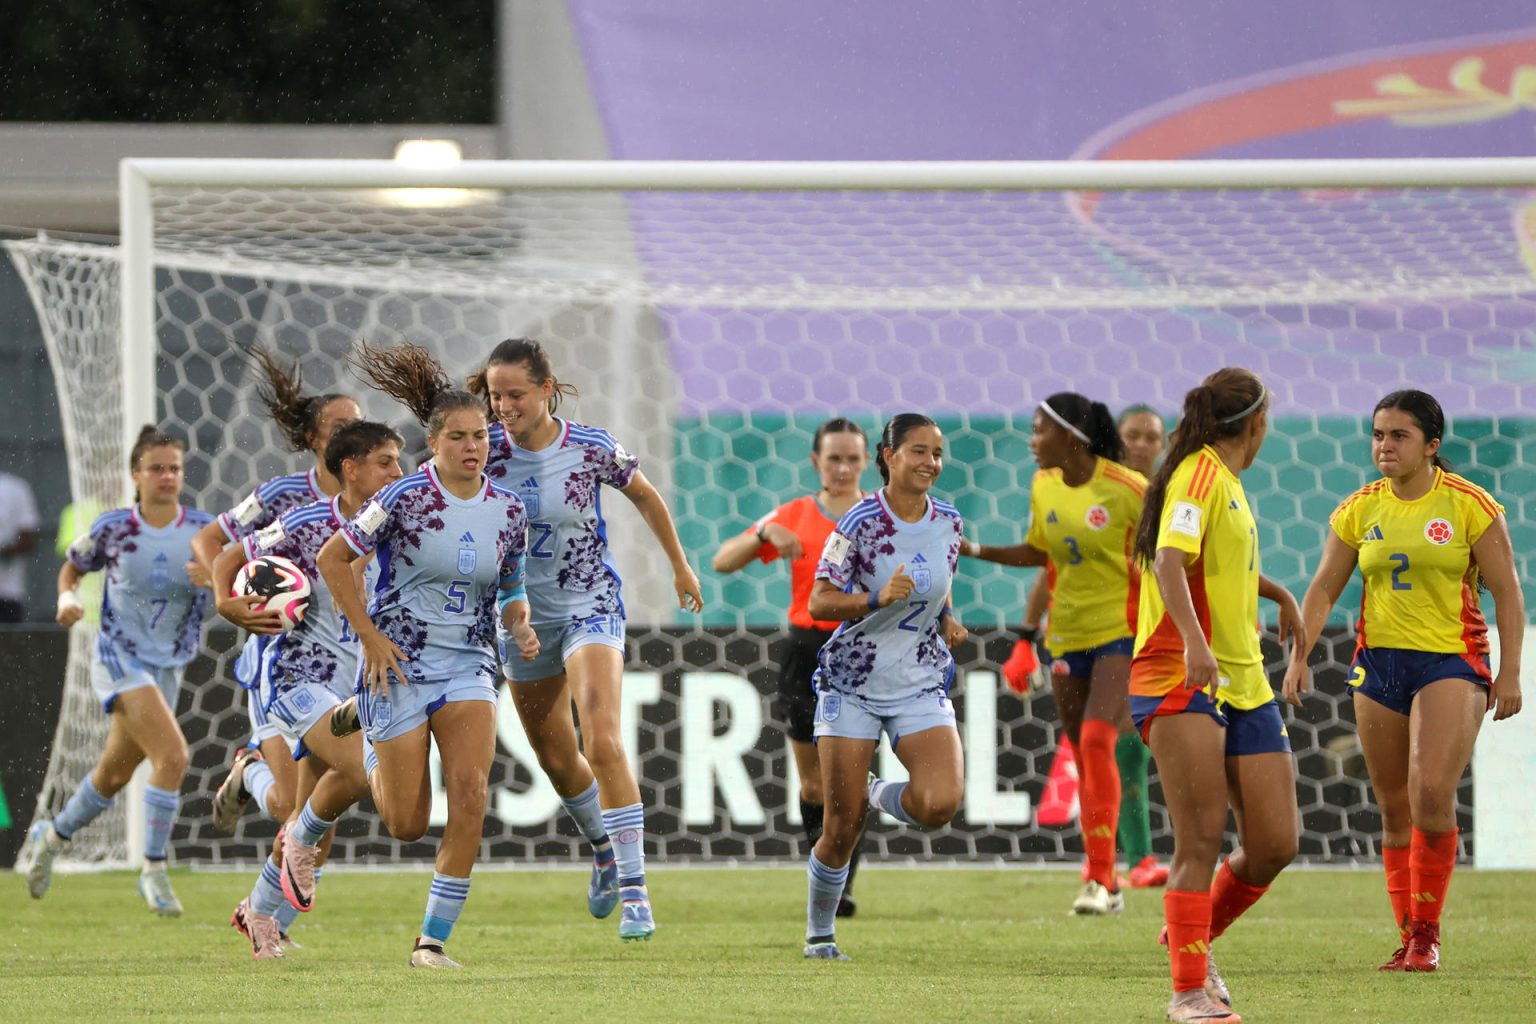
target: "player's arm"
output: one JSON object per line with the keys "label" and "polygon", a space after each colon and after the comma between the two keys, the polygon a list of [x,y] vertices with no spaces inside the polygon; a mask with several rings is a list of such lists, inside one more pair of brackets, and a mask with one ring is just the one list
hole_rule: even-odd
{"label": "player's arm", "polygon": [[1489,696],[1489,709],[1494,711],[1494,720],[1499,721],[1518,713],[1522,706],[1520,666],[1526,622],[1523,594],[1518,580],[1506,519],[1500,514],[1472,545],[1472,553],[1483,580],[1496,601],[1496,622],[1500,643],[1499,665]]}
{"label": "player's arm", "polygon": [[1006,546],[984,545],[968,540],[962,540],[960,555],[994,563],[1016,567],[1040,567],[1047,564],[1048,556],[1046,552],[1025,542]]}
{"label": "player's arm", "polygon": [[1358,563],[1358,551],[1345,542],[1331,527],[1327,533],[1320,562],[1301,604],[1299,612],[1299,622],[1282,688],[1282,699],[1299,707],[1302,694],[1310,689],[1308,658],[1322,632],[1331,609],[1336,604]]}
{"label": "player's arm", "polygon": [[331,594],[334,602],[358,638],[361,647],[365,682],[373,692],[382,695],[388,694],[389,673],[393,672],[401,685],[408,685],[401,662],[409,657],[377,628],[368,616],[353,575],[352,564],[364,555],[349,543],[344,527],[332,535],[321,548],[316,559],[317,567]]}
{"label": "player's arm", "polygon": [[952,650],[967,639],[968,631],[953,615],[952,590],[946,597],[939,618],[940,631],[947,648]]}
{"label": "player's arm", "polygon": [[635,506],[666,554],[674,573],[674,585],[680,608],[686,611],[700,612],[704,606],[700,585],[684,554],[672,517],[661,495],[642,473],[636,470],[628,484],[621,491]]}
{"label": "player's arm", "polygon": [[282,617],[278,611],[259,609],[266,599],[259,595],[238,595],[233,592],[233,580],[246,560],[246,552],[243,544],[232,544],[217,554],[210,569],[211,584],[218,613],[232,624],[254,633],[272,635],[282,633]]}
{"label": "player's arm", "polygon": [[540,649],[540,642],[530,622],[531,612],[526,590],[523,560],[521,555],[510,555],[503,564],[498,581],[496,603],[503,624],[518,647],[520,655],[524,661],[532,661],[537,657]]}
{"label": "player's arm", "polygon": [[67,558],[62,564],[57,577],[57,600],[56,621],[67,629],[83,617],[84,610],[77,593],[83,574],[72,561]]}
{"label": "player's arm", "polygon": [[883,587],[873,592],[845,592],[829,579],[817,579],[808,600],[808,612],[813,619],[824,621],[846,621],[858,619],[881,607],[908,599],[914,588],[913,580],[906,574],[904,562]]}
{"label": "player's arm", "polygon": [[1151,571],[1159,587],[1167,614],[1180,634],[1185,650],[1186,674],[1185,689],[1205,689],[1213,698],[1217,689],[1218,664],[1198,620],[1187,578],[1187,567],[1196,557],[1195,553],[1176,547],[1160,547],[1155,552]]}
{"label": "player's arm", "polygon": [[[195,561],[212,575],[213,566],[220,553],[231,543],[219,518],[215,518],[198,531],[191,541],[191,548]],[[215,586],[215,594],[229,592],[227,587],[222,590]]]}

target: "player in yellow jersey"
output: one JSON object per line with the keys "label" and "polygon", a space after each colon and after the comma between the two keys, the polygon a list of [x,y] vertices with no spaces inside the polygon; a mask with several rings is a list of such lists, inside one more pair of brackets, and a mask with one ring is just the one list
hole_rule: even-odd
{"label": "player in yellow jersey", "polygon": [[1119,464],[1125,449],[1114,420],[1105,405],[1067,391],[1047,397],[1035,411],[1030,446],[1039,467],[1031,485],[1029,530],[1022,543],[1009,546],[981,546],[966,542],[963,552],[985,560],[1013,566],[1045,566],[1050,580],[1051,607],[1046,645],[1054,661],[1053,688],[1064,726],[1078,757],[1081,789],[1080,825],[1090,873],[1072,907],[1076,914],[1120,913],[1124,905],[1115,870],[1115,832],[1122,789],[1115,757],[1119,721],[1124,718],[1137,582],[1128,560],[1130,543],[1141,509],[1145,478]]}
{"label": "player in yellow jersey", "polygon": [[[1383,397],[1372,414],[1372,460],[1384,476],[1347,497],[1333,513],[1321,560],[1303,603],[1303,628],[1284,680],[1284,699],[1297,704],[1308,687],[1306,657],[1357,565],[1364,583],[1350,683],[1360,740],[1382,821],[1387,890],[1400,933],[1400,947],[1380,970],[1434,971],[1439,963],[1439,922],[1457,850],[1455,793],[1486,711],[1493,710],[1496,722],[1521,710],[1519,668],[1526,615],[1503,509],[1484,489],[1455,474],[1438,453],[1446,424],[1439,402],[1422,391],[1404,390]],[[1478,603],[1478,576],[1495,597],[1501,654],[1497,677],[1490,672],[1487,627]]]}
{"label": "player in yellow jersey", "polygon": [[[1176,841],[1164,903],[1174,994],[1167,1015],[1173,1021],[1238,1022],[1228,992],[1210,956],[1210,943],[1257,900],[1297,852],[1299,828],[1292,755],[1281,715],[1264,672],[1258,634],[1258,601],[1261,596],[1278,604],[1281,642],[1300,628],[1300,610],[1290,593],[1261,574],[1256,525],[1238,475],[1252,465],[1268,431],[1268,396],[1260,380],[1248,370],[1225,367],[1189,391],[1165,461],[1148,488],[1133,547],[1134,559],[1144,568],[1129,689],[1132,716],[1157,761]],[[1229,805],[1235,813],[1239,846],[1216,871]]]}

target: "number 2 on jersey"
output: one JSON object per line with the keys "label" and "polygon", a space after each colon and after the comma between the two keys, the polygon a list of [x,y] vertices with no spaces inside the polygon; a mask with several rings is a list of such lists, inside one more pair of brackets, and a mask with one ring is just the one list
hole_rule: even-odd
{"label": "number 2 on jersey", "polygon": [[528,556],[532,558],[554,558],[554,552],[548,548],[552,536],[553,528],[550,524],[533,522],[528,525],[533,540],[528,549]]}
{"label": "number 2 on jersey", "polygon": [[917,632],[919,628],[915,623],[916,619],[920,617],[926,608],[927,600],[912,601],[912,609],[898,623],[898,629]]}
{"label": "number 2 on jersey", "polygon": [[1393,553],[1388,556],[1389,560],[1398,563],[1392,571],[1392,590],[1412,590],[1412,583],[1404,580],[1403,576],[1410,568],[1409,556],[1405,553]]}

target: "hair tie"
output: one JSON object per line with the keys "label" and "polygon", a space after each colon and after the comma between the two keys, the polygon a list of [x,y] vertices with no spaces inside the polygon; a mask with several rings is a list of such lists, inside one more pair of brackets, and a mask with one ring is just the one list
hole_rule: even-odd
{"label": "hair tie", "polygon": [[1037,408],[1044,412],[1063,428],[1087,445],[1092,445],[1089,437],[1080,429],[1069,422],[1043,399]]}

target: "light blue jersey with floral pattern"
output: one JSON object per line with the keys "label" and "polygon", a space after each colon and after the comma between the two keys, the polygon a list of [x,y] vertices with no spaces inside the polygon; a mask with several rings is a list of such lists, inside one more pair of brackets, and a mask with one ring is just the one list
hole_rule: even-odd
{"label": "light blue jersey with floral pattern", "polygon": [[530,523],[526,564],[531,623],[535,626],[575,623],[599,616],[624,616],[619,575],[610,559],[600,493],[603,485],[623,490],[632,480],[639,462],[605,431],[555,418],[561,431],[555,442],[538,452],[518,448],[499,421],[490,426],[487,476],[521,497]]}
{"label": "light blue jersey with floral pattern", "polygon": [[376,553],[378,577],[368,611],[375,626],[408,656],[402,665],[410,682],[439,682],[479,675],[496,680],[495,640],[498,587],[509,591],[522,583],[528,519],[519,496],[483,478],[481,488],[472,499],[458,499],[439,483],[435,467],[429,462],[423,469],[390,485],[374,497],[343,527],[343,537],[359,556]]}
{"label": "light blue jersey with floral pattern", "polygon": [[852,506],[829,537],[816,570],[816,579],[829,581],[845,592],[877,593],[903,564],[915,587],[909,598],[872,611],[859,619],[844,621],[820,650],[814,681],[818,690],[858,697],[877,710],[894,709],[919,695],[947,693],[954,671],[953,657],[943,641],[939,618],[950,592],[962,535],[962,519],[952,504],[930,498],[920,521],[908,524],[890,512],[883,489]]}

